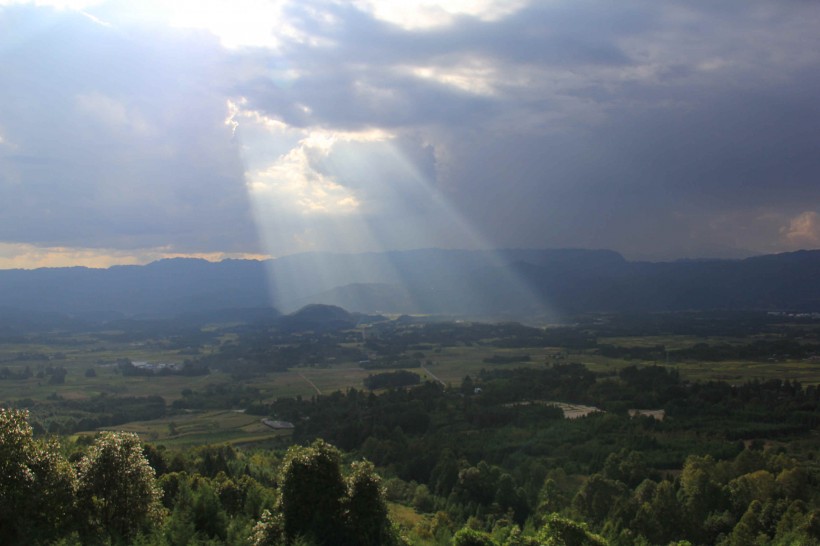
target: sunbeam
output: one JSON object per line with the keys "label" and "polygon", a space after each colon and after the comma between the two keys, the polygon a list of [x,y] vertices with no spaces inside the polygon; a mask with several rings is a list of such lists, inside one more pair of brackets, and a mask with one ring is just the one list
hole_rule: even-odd
{"label": "sunbeam", "polygon": [[[410,137],[377,130],[338,132],[293,127],[250,110],[240,101],[232,103],[230,120],[242,145],[246,167],[246,182],[260,238],[268,254],[282,258],[271,261],[271,292],[274,305],[288,312],[308,303],[345,303],[357,311],[398,311],[400,301],[404,311],[444,312],[456,302],[475,316],[525,309],[530,316],[548,316],[549,308],[516,273],[507,257],[493,252],[480,232],[468,223],[438,187],[434,145]],[[365,299],[375,290],[383,297],[390,292],[385,308],[373,308]],[[463,249],[445,254],[431,249],[444,249]],[[338,253],[359,253],[355,260]]]}

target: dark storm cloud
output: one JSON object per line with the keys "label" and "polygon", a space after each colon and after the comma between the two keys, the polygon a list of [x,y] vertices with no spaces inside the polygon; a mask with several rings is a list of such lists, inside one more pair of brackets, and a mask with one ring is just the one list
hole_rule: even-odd
{"label": "dark storm cloud", "polygon": [[[580,15],[559,5],[527,8],[500,22],[487,22],[464,15],[447,27],[422,30],[405,30],[346,4],[300,3],[289,8],[289,15],[308,36],[321,40],[318,46],[300,41],[287,42],[278,56],[300,72],[299,79],[288,86],[268,77],[251,82],[238,89],[251,100],[251,105],[299,126],[326,123],[336,127],[352,128],[373,125],[395,127],[433,123],[456,124],[475,121],[476,116],[491,114],[504,107],[504,101],[482,96],[395,70],[403,66],[430,64],[458,67],[467,57],[498,64],[551,66],[622,65],[630,60],[610,38],[616,31],[605,15],[593,13],[585,21]],[[306,115],[294,103],[310,106],[312,114]],[[278,60],[270,58],[269,63],[275,68]],[[623,26],[632,27],[636,21],[630,20]],[[619,16],[614,21],[629,17]]]}
{"label": "dark storm cloud", "polygon": [[[478,53],[507,62],[534,62],[558,65],[611,64],[626,63],[628,59],[617,45],[611,42],[611,37],[621,32],[620,26],[634,28],[644,16],[628,8],[616,14],[590,9],[582,12],[559,3],[542,3],[526,7],[498,21],[485,21],[466,15],[458,16],[451,25],[423,29],[403,29],[389,22],[381,21],[351,5],[303,2],[290,7],[289,12],[295,22],[311,36],[320,38],[335,45],[327,54],[320,53],[313,59],[328,60],[350,64],[365,62],[371,66],[389,66],[397,63],[464,53]],[[296,45],[286,53],[295,53],[304,59]]]}
{"label": "dark storm cloud", "polygon": [[[344,130],[375,126],[398,128],[432,123],[459,124],[480,112],[493,111],[495,102],[438,84],[422,82],[408,76],[385,75],[377,68],[347,69],[329,64],[327,68],[304,76],[285,89],[271,81],[258,80],[242,86],[237,90],[250,99],[249,106],[297,127],[326,126]],[[309,108],[309,112],[304,112],[303,105]]]}
{"label": "dark storm cloud", "polygon": [[[347,6],[298,8],[300,27],[320,44],[291,43],[285,49],[290,60],[304,71],[295,84],[277,96],[295,98],[310,111],[293,117],[285,107],[278,114],[291,124],[335,127],[380,126],[398,130],[426,127],[436,147],[447,152],[452,201],[493,241],[503,245],[612,246],[638,256],[719,255],[790,249],[783,230],[800,214],[817,210],[820,199],[820,139],[818,135],[820,83],[820,7],[805,3],[633,3],[624,6],[607,3],[536,3],[496,22],[463,16],[448,26],[408,31]],[[424,79],[399,67],[434,66],[446,72],[468,67],[471,61],[491,71],[491,93],[473,93],[436,78]],[[276,116],[276,105],[264,102],[276,94],[250,94],[251,103]]]}

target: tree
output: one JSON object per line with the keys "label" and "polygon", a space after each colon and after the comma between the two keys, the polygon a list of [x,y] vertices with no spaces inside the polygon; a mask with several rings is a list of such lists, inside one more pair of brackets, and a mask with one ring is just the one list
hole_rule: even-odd
{"label": "tree", "polygon": [[728,541],[728,546],[751,546],[768,542],[768,537],[761,536],[762,529],[759,521],[762,505],[758,500],[754,500],[750,504],[748,508],[734,528]]}
{"label": "tree", "polygon": [[598,474],[593,474],[577,493],[573,500],[573,506],[584,516],[596,522],[603,522],[614,507],[618,499],[624,498],[626,489],[621,482],[609,480]]}
{"label": "tree", "polygon": [[210,538],[218,538],[224,541],[227,535],[228,517],[212,484],[206,478],[199,478],[194,481],[194,486],[192,508],[193,521],[198,532],[202,532]]}
{"label": "tree", "polygon": [[308,447],[294,446],[288,449],[280,473],[281,494],[279,507],[283,517],[283,529],[288,542],[301,535],[310,536],[323,545],[338,535],[342,527],[342,501],[346,491],[340,468],[340,453],[336,448],[321,440],[316,440]]}
{"label": "tree", "polygon": [[445,496],[449,495],[458,480],[459,467],[457,459],[451,449],[445,448],[439,456],[436,465],[431,472],[430,483],[434,493],[440,496]]}
{"label": "tree", "polygon": [[279,546],[284,544],[284,523],[281,513],[264,510],[259,521],[255,525],[251,534],[249,541],[252,546]]}
{"label": "tree", "polygon": [[804,500],[808,499],[809,487],[809,474],[803,469],[798,467],[783,470],[779,473],[776,479],[778,486],[784,497],[789,499]]}
{"label": "tree", "polygon": [[413,507],[419,512],[429,513],[433,511],[435,507],[434,503],[434,499],[426,485],[422,484],[416,487],[414,493],[412,501]]}
{"label": "tree", "polygon": [[679,520],[683,511],[679,503],[672,483],[664,479],[658,484],[646,479],[635,491],[635,499],[639,504],[630,528],[639,533],[654,544],[667,543],[675,538],[681,532]]}
{"label": "tree", "polygon": [[59,536],[66,530],[73,507],[76,484],[75,474],[67,460],[61,456],[55,442],[42,442],[34,439],[32,429],[27,422],[28,413],[24,411],[0,409],[0,544],[37,544],[50,541]]}
{"label": "tree", "polygon": [[505,473],[500,476],[498,482],[498,486],[494,500],[502,510],[513,510],[515,522],[523,523],[529,514],[529,508],[526,502],[526,495],[522,488],[516,488],[514,480],[510,474]]}
{"label": "tree", "polygon": [[275,512],[265,511],[249,539],[256,546],[266,546],[297,543],[301,541],[319,545],[389,545],[402,543],[389,520],[386,502],[380,479],[370,462],[352,463],[351,473],[347,480],[343,480],[340,465],[340,452],[333,446],[321,440],[316,440],[309,447],[293,446],[287,452],[280,471],[280,493]]}
{"label": "tree", "polygon": [[738,514],[742,514],[755,499],[762,503],[771,498],[775,497],[777,486],[774,475],[765,470],[759,470],[741,476],[729,482],[728,488],[733,506]]}
{"label": "tree", "polygon": [[483,505],[488,505],[493,502],[498,486],[497,487],[498,472],[484,461],[482,459],[476,467],[469,467],[460,471],[458,475],[457,491],[466,502],[473,502]]}
{"label": "tree", "polygon": [[696,535],[700,534],[703,523],[711,513],[721,512],[728,507],[725,491],[717,477],[718,471],[714,459],[710,456],[704,456],[690,455],[685,461],[680,478],[680,497],[685,510],[686,520],[685,527],[687,527],[690,534]]}
{"label": "tree", "polygon": [[589,531],[585,524],[576,522],[560,516],[553,514],[547,518],[547,522],[544,527],[540,530],[537,536],[539,543],[545,546],[607,546],[607,541],[602,537]]}
{"label": "tree", "polygon": [[559,511],[566,505],[568,501],[566,496],[553,478],[547,478],[544,482],[538,497],[539,504],[537,509],[539,516],[548,514]]}
{"label": "tree", "polygon": [[83,514],[88,518],[85,530],[86,534],[105,533],[114,541],[127,541],[140,531],[149,529],[161,519],[160,492],[156,484],[155,473],[143,453],[138,436],[132,433],[103,432],[94,442],[88,452],[78,463],[78,501]]}
{"label": "tree", "polygon": [[388,511],[380,478],[376,473],[372,463],[365,461],[352,463],[352,472],[347,481],[347,496],[344,501],[344,517],[349,543],[365,546],[370,545],[375,546],[393,544],[397,542],[395,534],[388,516]]}
{"label": "tree", "polygon": [[617,452],[610,453],[605,462],[603,472],[604,477],[613,480],[620,481],[633,488],[640,484],[650,473],[645,461],[644,457],[641,453],[634,451],[629,451],[625,448]]}
{"label": "tree", "polygon": [[454,536],[452,542],[453,546],[497,546],[497,544],[490,535],[484,532],[465,527],[457,532]]}

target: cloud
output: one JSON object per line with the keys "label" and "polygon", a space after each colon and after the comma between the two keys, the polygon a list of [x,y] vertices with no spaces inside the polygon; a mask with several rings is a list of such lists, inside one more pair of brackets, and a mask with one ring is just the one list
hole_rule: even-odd
{"label": "cloud", "polygon": [[179,253],[170,248],[143,248],[135,251],[109,248],[95,248],[47,247],[17,243],[0,243],[0,269],[28,269],[48,267],[75,267],[104,268],[113,265],[129,265],[142,264],[166,258],[185,257],[199,258],[211,261],[220,261],[226,259],[252,259],[263,260],[269,258],[269,255],[259,254],[215,252],[203,253]]}
{"label": "cloud", "polygon": [[782,228],[781,232],[788,244],[794,247],[801,248],[808,247],[813,248],[820,247],[820,215],[815,211],[806,211],[791,219],[788,227]]}
{"label": "cloud", "polygon": [[362,10],[373,14],[377,19],[382,20],[409,30],[432,28],[451,25],[457,17],[467,15],[486,21],[493,21],[506,17],[520,9],[527,3],[522,0],[472,0],[468,1],[460,0],[430,1],[405,1],[400,3],[380,2],[376,0],[361,0],[354,3]]}
{"label": "cloud", "polygon": [[89,94],[80,94],[75,97],[76,108],[78,114],[93,123],[96,122],[109,131],[124,130],[136,133],[146,133],[150,131],[147,123],[140,116],[128,111],[124,104],[116,99],[97,92],[93,92]]}
{"label": "cloud", "polygon": [[14,22],[16,36],[0,52],[4,84],[0,90],[0,123],[6,143],[13,143],[13,150],[0,149],[0,234],[8,241],[47,245],[96,248],[170,246],[180,251],[201,252],[216,249],[229,252],[252,252],[258,249],[244,185],[240,152],[224,122],[229,110],[221,78],[228,77],[224,52],[213,39],[198,34],[184,35],[147,29],[103,27],[75,12],[13,7],[0,11],[0,17]]}
{"label": "cloud", "polygon": [[157,3],[138,11],[118,1],[84,5],[84,13],[31,6],[7,6],[0,14],[12,31],[0,46],[0,241],[58,248],[170,248],[179,252],[269,252],[276,255],[308,249],[367,250],[428,246],[609,247],[639,257],[733,256],[819,245],[810,228],[801,232],[807,203],[817,202],[820,71],[820,9],[814,3],[724,2],[717,4],[633,1],[615,6],[608,2],[413,2],[394,9],[384,2],[313,0],[275,2],[263,18],[255,0],[226,16],[229,5],[211,1],[202,15],[187,14],[185,2],[172,11]]}
{"label": "cloud", "polygon": [[290,127],[256,112],[239,109],[233,119],[237,135],[251,149],[277,149],[271,157],[261,154],[249,161],[247,179],[256,219],[268,252],[277,255],[316,249],[331,249],[337,251],[358,251],[426,246],[469,246],[475,244],[471,236],[459,222],[458,215],[449,209],[440,189],[436,187],[435,157],[430,146],[408,136],[401,136],[382,130],[336,131]]}

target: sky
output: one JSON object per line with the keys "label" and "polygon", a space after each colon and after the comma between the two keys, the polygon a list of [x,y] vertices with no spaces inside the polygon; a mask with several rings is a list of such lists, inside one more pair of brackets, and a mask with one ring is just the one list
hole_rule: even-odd
{"label": "sky", "polygon": [[631,259],[732,258],[820,247],[820,3],[805,1],[668,1],[454,0],[441,2],[360,0],[107,1],[93,0],[0,1],[0,269],[145,263],[164,257],[267,258],[309,251],[360,252],[422,248],[609,248]]}

